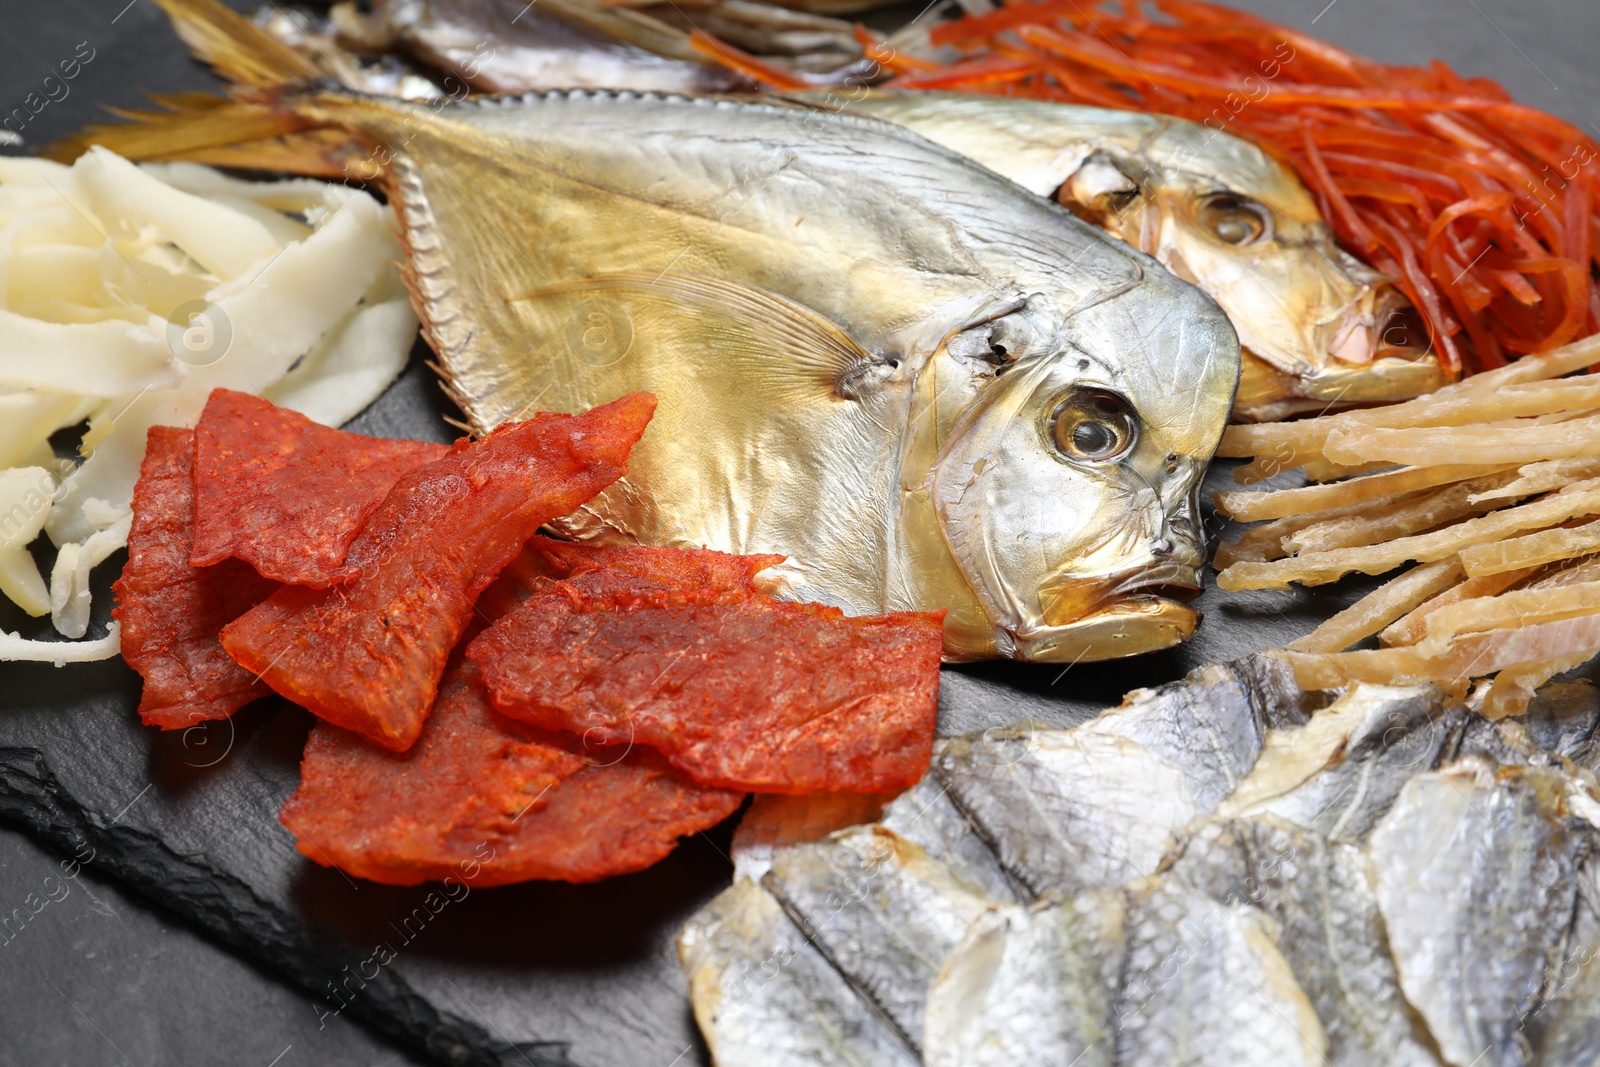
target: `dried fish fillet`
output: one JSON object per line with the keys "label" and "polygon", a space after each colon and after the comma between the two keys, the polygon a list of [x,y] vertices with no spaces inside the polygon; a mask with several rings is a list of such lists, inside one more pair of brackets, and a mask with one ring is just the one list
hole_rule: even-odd
{"label": "dried fish fillet", "polygon": [[1418,1036],[1406,1011],[1361,849],[1353,845],[1329,841],[1320,834],[1267,819],[1212,821],[1189,838],[1165,876],[1224,904],[1249,904],[1267,914],[1278,928],[1277,945],[1312,1004],[1327,1034],[1327,1067],[1361,1067],[1382,1062],[1390,1067],[1438,1067],[1439,1062]]}
{"label": "dried fish fillet", "polygon": [[1372,834],[1370,849],[1377,897],[1403,990],[1429,1027],[1445,1059],[1456,1067],[1495,1067],[1529,1062],[1520,1024],[1539,996],[1550,953],[1573,916],[1577,840],[1560,817],[1565,779],[1557,772],[1533,768],[1497,770],[1482,759],[1467,759],[1439,771],[1420,774],[1407,783],[1395,805]]}
{"label": "dried fish fillet", "polygon": [[678,936],[678,955],[689,982],[695,1017],[718,1067],[918,1067],[920,1060],[878,1008],[862,998],[806,937],[788,921],[780,904],[756,883],[741,878],[693,917]]}
{"label": "dried fish fillet", "polygon": [[1097,889],[1063,901],[992,909],[977,920],[947,962],[928,994],[923,1042],[925,1067],[1009,1067],[1020,1064],[1112,1067],[1116,1044],[1116,998],[1122,962],[1124,899],[1120,891]]}
{"label": "dried fish fillet", "polygon": [[1335,839],[1361,840],[1387,811],[1401,789],[1417,772],[1433,768],[1450,735],[1449,723],[1442,719],[1438,696],[1430,687],[1386,687],[1358,683],[1299,730],[1270,731],[1257,764],[1218,810],[1219,817],[1271,815]]}
{"label": "dried fish fillet", "polygon": [[974,921],[996,902],[891,830],[873,826],[844,831],[818,843],[789,849],[776,856],[762,884],[841,973],[883,1011],[912,1046],[920,1044],[928,989],[949,955]]}

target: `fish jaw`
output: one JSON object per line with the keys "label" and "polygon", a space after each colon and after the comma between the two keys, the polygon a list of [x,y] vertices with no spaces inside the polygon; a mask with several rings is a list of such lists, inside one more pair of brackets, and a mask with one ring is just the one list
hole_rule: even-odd
{"label": "fish jaw", "polygon": [[1200,613],[1185,605],[1165,597],[1140,595],[1123,598],[1085,618],[1062,626],[1048,626],[1007,631],[1011,658],[1036,662],[1066,663],[1095,662],[1163,650],[1186,642],[1193,636],[1201,618]]}

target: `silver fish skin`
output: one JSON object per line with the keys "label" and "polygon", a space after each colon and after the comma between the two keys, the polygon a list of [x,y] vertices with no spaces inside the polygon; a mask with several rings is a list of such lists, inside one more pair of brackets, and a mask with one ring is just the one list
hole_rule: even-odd
{"label": "silver fish skin", "polygon": [[1165,877],[1225,904],[1249,904],[1273,919],[1278,929],[1277,945],[1315,1009],[1328,1039],[1328,1067],[1364,1067],[1382,1062],[1390,1067],[1439,1067],[1439,1061],[1418,1036],[1407,1013],[1370,882],[1365,854],[1355,845],[1329,841],[1320,834],[1269,819],[1221,819],[1206,824],[1189,837],[1164,872]]}
{"label": "silver fish skin", "polygon": [[1125,703],[1070,731],[1028,725],[947,740],[934,755],[934,773],[995,852],[1007,873],[1036,896],[1109,886],[1154,873],[1177,833],[1195,819],[1214,810],[1254,765],[1263,741],[1262,694],[1284,694],[1276,666],[1256,665],[1256,672],[1212,665],[1173,685],[1130,693]]}
{"label": "silver fish skin", "polygon": [[1056,1067],[1112,1067],[1116,1049],[1115,1010],[1123,953],[1125,898],[1120,890],[1100,890],[1029,906],[996,907],[979,918],[953,952],[928,993],[922,1054],[926,1067],[1009,1067],[1019,1064]]}
{"label": "silver fish skin", "polygon": [[1568,783],[1559,772],[1537,768],[1497,768],[1480,758],[1471,757],[1412,779],[1372,834],[1369,848],[1377,896],[1404,994],[1428,1025],[1447,1062],[1457,1067],[1521,1067],[1530,1061],[1521,1021],[1539,997],[1550,954],[1573,917],[1578,838],[1564,823],[1562,804]]}
{"label": "silver fish skin", "polygon": [[947,790],[933,774],[927,774],[916,786],[902,794],[885,808],[879,823],[902,837],[919,845],[934,859],[944,864],[955,874],[981,889],[994,900],[1004,902],[1022,902],[1030,898],[1025,889],[1015,884],[1005,873],[988,844],[977,832],[969,818],[955,806]]}
{"label": "silver fish skin", "polygon": [[794,847],[777,854],[761,884],[847,980],[882,1010],[914,1048],[921,1042],[927,991],[949,954],[975,920],[997,902],[929,856],[920,847],[877,825],[843,831],[815,844]]}
{"label": "silver fish skin", "polygon": [[678,955],[688,981],[696,1018],[717,1067],[918,1067],[921,1061],[879,1011],[862,998],[788,920],[778,902],[752,881],[741,878],[689,920],[678,937]]}
{"label": "silver fish skin", "polygon": [[1117,1039],[1115,1063],[1129,1067],[1310,1067],[1326,1063],[1327,1037],[1313,1007],[1275,943],[1279,931],[1261,911],[1247,905],[1227,905],[1166,880],[1157,880],[1151,888],[1134,894],[1128,909],[1124,963],[1116,1010]]}
{"label": "silver fish skin", "polygon": [[1559,963],[1549,969],[1539,1006],[1528,1022],[1528,1030],[1535,1053],[1533,1062],[1544,1067],[1589,1067],[1600,1062],[1600,857],[1591,851],[1578,869],[1574,918]]}
{"label": "silver fish skin", "polygon": [[1438,694],[1429,687],[1390,687],[1356,684],[1302,727],[1269,731],[1259,760],[1217,811],[1219,817],[1272,815],[1332,838],[1362,840],[1391,805],[1405,783],[1418,772],[1434,768],[1451,735],[1451,720],[1442,715]]}

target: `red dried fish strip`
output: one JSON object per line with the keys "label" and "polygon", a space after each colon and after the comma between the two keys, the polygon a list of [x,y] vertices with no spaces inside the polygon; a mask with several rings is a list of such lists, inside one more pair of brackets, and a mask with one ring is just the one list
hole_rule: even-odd
{"label": "red dried fish strip", "polygon": [[217,639],[218,630],[268,597],[277,586],[243,563],[231,559],[204,569],[189,563],[193,533],[195,433],[186,429],[158,426],[149,430],[145,455],[134,495],[128,561],[113,588],[119,604],[112,613],[122,624],[122,658],[145,679],[138,711],[143,723],[173,730],[228,716],[242,706],[268,693],[267,687],[229,657]]}
{"label": "red dried fish strip", "polygon": [[557,416],[507,424],[478,442],[459,442],[444,458],[403,475],[351,545],[338,584],[319,590],[289,585],[222,631],[222,644],[239,663],[260,674],[269,686],[327,720],[356,731],[389,748],[404,750],[415,741],[434,699],[448,656],[467,626],[476,597],[515,556],[540,525],[587,502],[625,472],[627,455],[642,433],[656,405],[652,395],[637,392],[581,416]]}
{"label": "red dried fish strip", "polygon": [[878,618],[849,617],[831,607],[780,602],[758,594],[712,604],[691,594],[627,600],[604,588],[583,589],[581,580],[605,574],[587,571],[532,598],[470,643],[467,656],[482,665],[491,698],[499,710],[544,728],[573,730],[594,744],[648,744],[703,784],[760,792],[801,793],[820,791],[889,792],[915,784],[928,767],[937,709],[943,613],[900,613]]}
{"label": "red dried fish strip", "polygon": [[592,749],[571,734],[547,734],[493,713],[470,664],[453,669],[418,743],[404,754],[390,751],[324,722],[314,729],[305,749],[300,787],[285,804],[280,820],[297,836],[299,851],[313,860],[374,881],[402,885],[449,878],[480,888],[536,879],[586,882],[647,868],[671,852],[680,837],[716,825],[739,808],[741,793],[698,787],[649,749]]}
{"label": "red dried fish strip", "polygon": [[195,531],[190,561],[200,567],[231,558],[246,560],[262,575],[286,583],[323,587],[329,585],[358,531],[402,474],[448,453],[449,446],[428,442],[374,438],[329,428],[259,397],[222,388],[212,391],[196,428]]}

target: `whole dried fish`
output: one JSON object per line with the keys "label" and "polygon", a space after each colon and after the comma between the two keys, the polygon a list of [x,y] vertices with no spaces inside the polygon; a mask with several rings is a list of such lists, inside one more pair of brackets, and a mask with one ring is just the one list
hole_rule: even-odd
{"label": "whole dried fish", "polygon": [[221,70],[262,89],[230,104],[93,134],[109,146],[138,155],[171,155],[276,133],[330,133],[349,139],[331,155],[327,139],[305,142],[307,170],[342,161],[384,185],[403,223],[416,303],[450,389],[480,431],[535,408],[573,411],[637,388],[657,394],[661,413],[631,458],[628,478],[558,526],[568,537],[788,554],[772,574],[777,592],[858,612],[947,607],[947,657],[1095,660],[1171,646],[1191,634],[1198,617],[1175,597],[1193,593],[1204,558],[1194,495],[1226,421],[1238,372],[1237,337],[1213,301],[1154,262],[974,163],[888,122],[757,102],[572,91],[460,104],[419,104],[283,83],[315,72],[301,59],[210,0],[160,0]]}

